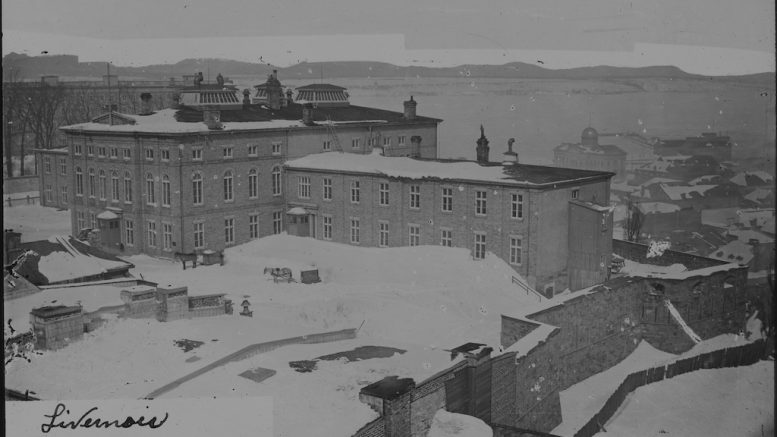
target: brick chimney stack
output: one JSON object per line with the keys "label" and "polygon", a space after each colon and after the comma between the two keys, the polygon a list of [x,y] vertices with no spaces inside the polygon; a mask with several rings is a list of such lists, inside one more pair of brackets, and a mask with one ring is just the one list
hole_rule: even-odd
{"label": "brick chimney stack", "polygon": [[140,110],[139,115],[151,115],[153,112],[151,100],[152,100],[152,96],[149,92],[145,92],[140,95],[141,102],[141,106]]}
{"label": "brick chimney stack", "polygon": [[417,102],[413,100],[413,96],[411,96],[409,101],[404,101],[404,118],[410,121],[415,120],[416,116],[416,112]]}
{"label": "brick chimney stack", "polygon": [[481,135],[477,142],[476,153],[477,161],[480,165],[489,163],[489,142],[484,134],[484,129],[482,124],[480,125]]}
{"label": "brick chimney stack", "polygon": [[220,121],[220,111],[215,107],[207,107],[203,109],[203,120],[207,127],[211,130],[219,130],[223,128],[223,127]]}
{"label": "brick chimney stack", "polygon": [[305,103],[302,108],[302,120],[303,124],[307,126],[311,126],[314,124],[313,119],[313,105],[310,103]]}
{"label": "brick chimney stack", "polygon": [[513,151],[513,145],[515,141],[514,137],[508,140],[508,151],[504,153],[504,158],[503,163],[506,165],[511,164],[518,163],[518,154]]}

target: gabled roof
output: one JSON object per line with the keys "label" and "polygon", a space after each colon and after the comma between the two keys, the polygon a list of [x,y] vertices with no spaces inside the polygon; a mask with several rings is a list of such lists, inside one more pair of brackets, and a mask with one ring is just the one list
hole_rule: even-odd
{"label": "gabled roof", "polygon": [[767,185],[774,182],[774,177],[768,173],[761,171],[754,171],[750,172],[742,172],[738,173],[730,179],[730,181],[740,186],[754,186]]}
{"label": "gabled roof", "polygon": [[642,202],[638,204],[638,209],[644,214],[658,214],[671,213],[675,212],[680,211],[681,208],[677,205],[671,203],[661,202]]}
{"label": "gabled roof", "polygon": [[679,200],[690,199],[696,197],[703,197],[706,192],[717,186],[717,185],[670,186],[665,184],[660,184],[661,188],[668,197],[672,200]]}
{"label": "gabled roof", "polygon": [[123,114],[116,112],[112,111],[112,112],[103,114],[96,117],[91,120],[92,123],[106,124],[123,125],[133,125],[137,122],[135,118],[129,115]]}
{"label": "gabled roof", "polygon": [[753,247],[745,242],[738,240],[734,240],[725,245],[720,247],[709,254],[709,257],[715,259],[728,262],[735,262],[743,264],[749,263],[754,258]]}

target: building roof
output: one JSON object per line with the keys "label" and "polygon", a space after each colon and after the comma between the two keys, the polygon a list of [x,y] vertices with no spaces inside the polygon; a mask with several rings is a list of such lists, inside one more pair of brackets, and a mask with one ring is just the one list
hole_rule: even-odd
{"label": "building roof", "polygon": [[731,182],[741,186],[753,186],[766,185],[774,182],[774,177],[768,173],[763,171],[751,171],[747,172],[742,172],[738,173],[730,179]]}
{"label": "building roof", "polygon": [[702,224],[713,226],[721,228],[726,228],[735,223],[745,224],[750,226],[752,220],[755,220],[755,225],[763,227],[769,220],[774,220],[775,212],[775,208],[757,209],[742,209],[734,207],[735,208],[728,208],[706,209],[701,211]]}
{"label": "building roof", "polygon": [[697,185],[712,182],[719,182],[722,176],[713,174],[711,175],[705,175],[695,178],[688,182],[689,185]]}
{"label": "building roof", "polygon": [[739,240],[743,242],[748,242],[751,240],[755,240],[761,243],[774,243],[774,237],[765,234],[759,231],[751,229],[736,229],[734,230],[729,230],[727,234],[734,236]]}
{"label": "building roof", "polygon": [[762,203],[762,200],[766,200],[770,198],[774,198],[775,195],[773,191],[761,188],[757,188],[750,193],[743,197],[746,199],[756,203]]}
{"label": "building roof", "polygon": [[37,308],[32,309],[31,314],[38,317],[44,318],[48,318],[65,315],[72,314],[81,313],[83,307],[79,306],[70,306],[59,305],[55,306],[48,306]]}
{"label": "building roof", "polygon": [[412,378],[399,378],[396,376],[388,376],[381,380],[368,385],[364,387],[360,390],[360,394],[371,396],[382,399],[393,399],[400,396],[415,387],[415,383]]}
{"label": "building roof", "polygon": [[647,187],[656,184],[678,184],[682,183],[682,181],[675,179],[666,178],[660,177],[654,177],[642,183],[641,185]]}
{"label": "building roof", "polygon": [[346,90],[347,88],[334,85],[330,84],[317,84],[312,84],[298,87],[294,88],[299,91],[300,90],[308,90],[335,91],[339,91]]}
{"label": "building roof", "polygon": [[286,162],[285,167],[292,169],[318,170],[335,172],[380,175],[388,177],[414,179],[431,179],[537,187],[562,183],[585,182],[613,177],[615,173],[520,164],[506,166],[496,163],[481,165],[473,161],[416,159],[404,157],[386,157],[375,153],[366,155],[338,152],[327,152],[307,156]]}
{"label": "building roof", "polygon": [[711,189],[716,187],[717,185],[670,186],[665,184],[660,184],[661,188],[668,197],[672,200],[679,200],[690,199],[696,197],[703,197],[705,193]]}
{"label": "building roof", "polygon": [[638,204],[638,209],[644,214],[658,214],[671,213],[675,212],[680,211],[681,208],[677,205],[671,203],[661,202],[643,202]]}
{"label": "building roof", "polygon": [[598,145],[592,146],[575,143],[563,143],[555,148],[554,150],[563,152],[574,151],[585,154],[607,155],[618,156],[622,155],[625,156],[626,152],[614,145]]}
{"label": "building roof", "polygon": [[[185,106],[179,109],[164,109],[150,115],[121,115],[134,121],[134,124],[112,125],[94,122],[82,123],[60,128],[67,132],[79,132],[83,131],[100,132],[153,133],[198,133],[210,131],[203,121],[203,112],[197,109]],[[275,111],[263,105],[251,105],[247,108],[220,111],[220,120],[223,125],[222,131],[233,131],[290,128],[307,128],[302,122],[302,104],[292,103]],[[411,124],[440,123],[441,119],[419,116],[412,120],[407,120],[402,112],[352,105],[347,106],[331,106],[314,108],[312,112],[312,120],[321,124],[331,122],[335,124],[354,123],[392,123]]]}
{"label": "building roof", "polygon": [[742,264],[747,264],[754,258],[753,247],[746,242],[738,240],[734,240],[725,245],[720,247],[709,254],[709,257],[715,259],[732,263],[735,262]]}

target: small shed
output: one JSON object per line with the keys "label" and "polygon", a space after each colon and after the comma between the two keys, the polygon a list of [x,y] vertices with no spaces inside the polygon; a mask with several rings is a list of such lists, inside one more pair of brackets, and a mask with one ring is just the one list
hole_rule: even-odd
{"label": "small shed", "polygon": [[69,343],[79,339],[83,336],[84,330],[83,311],[81,306],[69,306],[59,305],[57,306],[47,306],[33,309],[30,313],[30,320],[35,337],[35,347],[41,349],[57,349],[65,346]]}

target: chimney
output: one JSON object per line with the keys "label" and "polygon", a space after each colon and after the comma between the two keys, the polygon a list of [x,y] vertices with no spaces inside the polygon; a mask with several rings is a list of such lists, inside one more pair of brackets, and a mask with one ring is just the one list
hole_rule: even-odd
{"label": "chimney", "polygon": [[149,115],[153,114],[152,103],[151,104],[152,97],[151,93],[145,92],[140,95],[141,102],[141,106],[140,110],[139,115]]}
{"label": "chimney", "polygon": [[509,165],[513,164],[518,163],[518,154],[513,151],[513,145],[515,141],[514,137],[508,140],[508,151],[504,153],[505,156],[503,162],[504,165]]}
{"label": "chimney", "polygon": [[250,96],[250,90],[248,89],[244,89],[243,92],[243,102],[242,100],[243,109],[247,109],[250,105],[251,101]]}
{"label": "chimney", "polygon": [[413,96],[411,96],[409,101],[404,101],[404,118],[410,121],[415,120],[416,116],[416,110],[417,102],[413,100]]}
{"label": "chimney", "polygon": [[314,125],[313,118],[313,105],[310,103],[305,103],[302,108],[302,121],[305,126],[310,126]]}
{"label": "chimney", "polygon": [[413,135],[415,136],[411,136],[411,156],[414,157],[420,157],[421,155],[420,146],[422,141],[422,137],[417,135]]}
{"label": "chimney", "polygon": [[277,70],[273,70],[273,73],[269,75],[266,82],[267,102],[267,106],[272,110],[277,110],[281,108],[282,104],[283,95],[283,91],[282,86],[280,82],[277,78]]}
{"label": "chimney", "polygon": [[480,137],[477,141],[476,153],[477,161],[480,165],[489,163],[489,148],[488,146],[489,142],[484,134],[484,129],[481,123],[480,127],[481,133]]}
{"label": "chimney", "polygon": [[293,93],[290,87],[286,91],[286,96],[287,104],[291,104],[293,101]]}
{"label": "chimney", "polygon": [[218,130],[223,128],[223,127],[220,121],[220,111],[215,107],[207,107],[203,109],[203,120],[207,127],[212,130]]}

